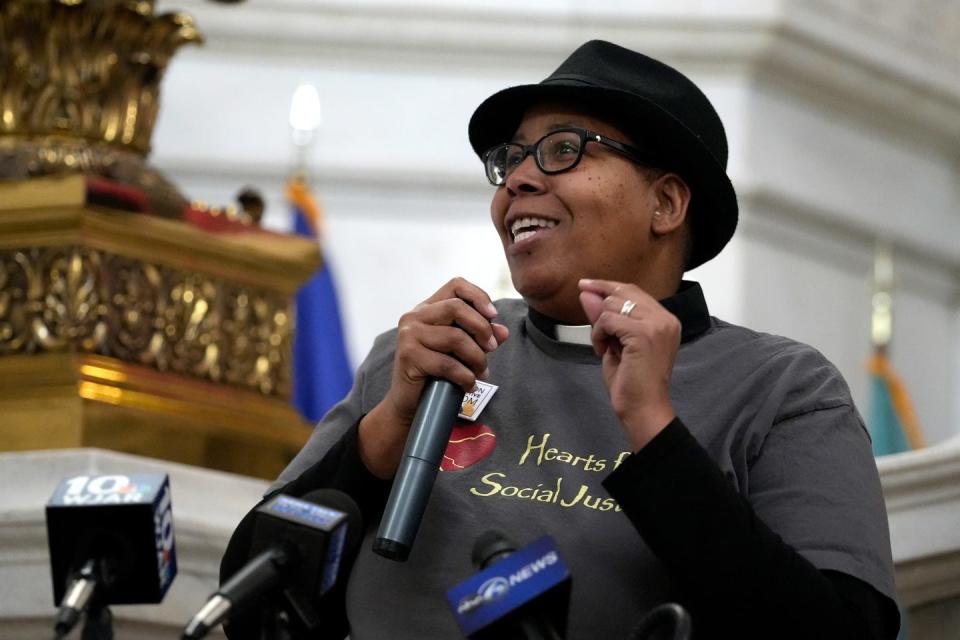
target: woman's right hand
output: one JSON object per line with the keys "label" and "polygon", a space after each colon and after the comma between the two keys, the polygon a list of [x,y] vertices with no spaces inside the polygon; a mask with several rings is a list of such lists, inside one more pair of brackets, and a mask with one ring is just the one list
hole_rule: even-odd
{"label": "woman's right hand", "polygon": [[448,380],[466,392],[473,389],[477,380],[488,376],[486,355],[508,338],[508,327],[491,322],[498,314],[486,292],[462,278],[454,278],[426,300],[400,318],[390,388],[383,400],[360,421],[358,444],[361,458],[372,474],[384,479],[392,478],[398,467],[409,429],[417,409],[427,378],[432,377]]}

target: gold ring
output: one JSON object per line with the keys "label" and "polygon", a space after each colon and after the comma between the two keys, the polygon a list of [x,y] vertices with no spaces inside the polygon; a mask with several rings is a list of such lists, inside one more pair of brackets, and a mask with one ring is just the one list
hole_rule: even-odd
{"label": "gold ring", "polygon": [[620,310],[619,314],[629,317],[632,312],[636,306],[636,303],[626,298]]}

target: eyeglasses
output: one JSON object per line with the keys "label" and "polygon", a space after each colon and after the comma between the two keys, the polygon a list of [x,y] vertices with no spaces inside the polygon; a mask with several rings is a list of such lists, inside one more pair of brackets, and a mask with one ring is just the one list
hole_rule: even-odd
{"label": "eyeglasses", "polygon": [[643,153],[639,149],[606,137],[592,131],[579,128],[565,128],[547,134],[533,144],[505,143],[492,147],[483,154],[483,159],[486,175],[490,183],[495,186],[502,186],[512,171],[530,155],[534,157],[537,167],[545,174],[557,174],[574,168],[580,161],[587,143],[596,142],[611,148],[632,160],[641,164],[646,164]]}

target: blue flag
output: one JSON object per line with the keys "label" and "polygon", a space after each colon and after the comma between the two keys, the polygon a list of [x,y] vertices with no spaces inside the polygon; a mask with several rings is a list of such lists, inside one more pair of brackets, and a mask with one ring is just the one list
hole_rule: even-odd
{"label": "blue flag", "polygon": [[[347,356],[334,279],[329,259],[325,257],[321,269],[302,286],[296,297],[296,320],[293,349],[293,404],[309,422],[315,423],[320,420],[331,407],[345,397],[352,385],[352,370]],[[287,196],[293,208],[295,233],[317,240],[320,218],[319,207],[302,180],[294,180],[288,185]]]}

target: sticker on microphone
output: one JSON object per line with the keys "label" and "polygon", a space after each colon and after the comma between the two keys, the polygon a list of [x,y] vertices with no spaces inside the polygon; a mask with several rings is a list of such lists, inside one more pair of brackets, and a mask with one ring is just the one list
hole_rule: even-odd
{"label": "sticker on microphone", "polygon": [[476,421],[482,411],[486,406],[498,388],[498,386],[477,380],[475,390],[465,394],[459,415],[459,417],[472,422]]}

